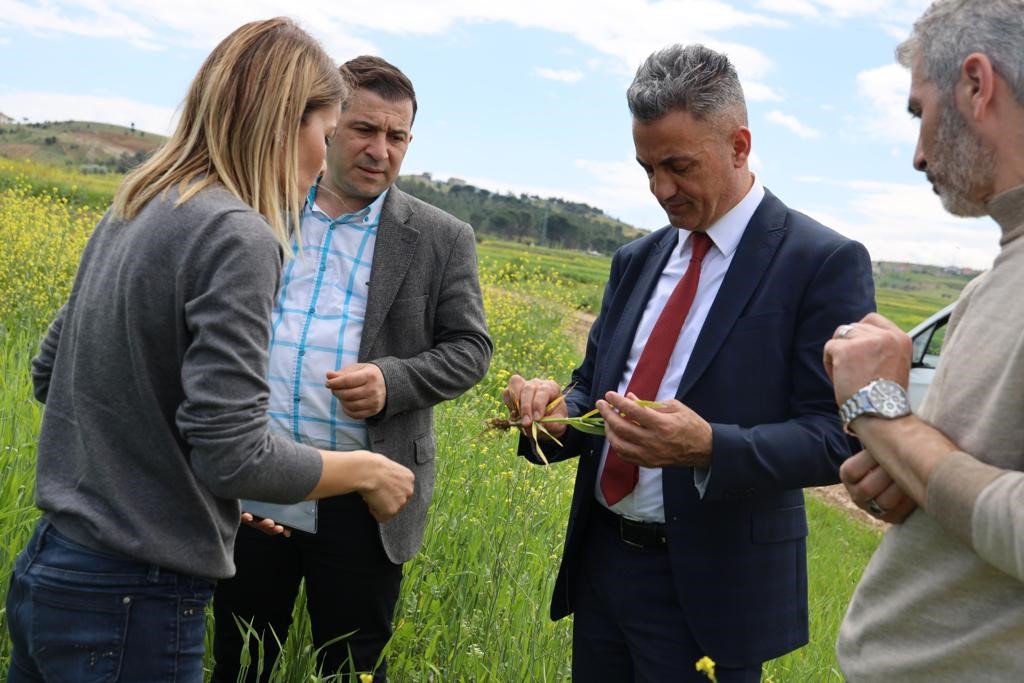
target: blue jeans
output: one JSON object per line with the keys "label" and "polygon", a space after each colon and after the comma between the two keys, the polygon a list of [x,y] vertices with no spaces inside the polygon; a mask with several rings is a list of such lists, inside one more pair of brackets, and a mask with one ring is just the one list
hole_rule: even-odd
{"label": "blue jeans", "polygon": [[6,603],[12,648],[8,683],[71,681],[79,683],[123,681],[157,681],[202,683],[205,623],[204,610],[212,595],[214,581],[171,572],[137,561],[82,546],[61,535],[44,518],[15,563]]}

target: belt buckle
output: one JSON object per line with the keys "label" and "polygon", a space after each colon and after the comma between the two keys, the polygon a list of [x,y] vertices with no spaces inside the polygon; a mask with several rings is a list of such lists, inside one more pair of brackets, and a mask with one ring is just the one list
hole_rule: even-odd
{"label": "belt buckle", "polygon": [[641,543],[636,542],[626,537],[625,531],[627,520],[620,516],[619,519],[619,530],[620,540],[630,546],[641,549],[645,549],[648,547]]}

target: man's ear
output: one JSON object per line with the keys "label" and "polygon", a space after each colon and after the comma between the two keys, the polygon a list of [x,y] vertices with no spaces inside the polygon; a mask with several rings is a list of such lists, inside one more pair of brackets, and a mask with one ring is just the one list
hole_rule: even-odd
{"label": "man's ear", "polygon": [[752,147],[752,139],[750,130],[745,126],[739,126],[733,131],[731,142],[732,146],[734,167],[738,168],[747,163]]}
{"label": "man's ear", "polygon": [[979,121],[990,112],[995,88],[995,82],[996,74],[989,58],[981,53],[972,53],[963,60],[960,78],[955,88],[955,95],[958,106],[962,107],[962,112],[974,120]]}

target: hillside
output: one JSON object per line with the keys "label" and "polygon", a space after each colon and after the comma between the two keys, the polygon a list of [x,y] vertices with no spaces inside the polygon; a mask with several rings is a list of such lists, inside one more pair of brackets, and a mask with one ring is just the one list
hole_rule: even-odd
{"label": "hillside", "polygon": [[[619,246],[644,233],[639,229],[611,218],[595,207],[554,198],[494,193],[453,179],[443,182],[433,180],[429,174],[401,177],[399,183],[402,189],[471,223],[480,235],[529,244],[610,253]],[[165,141],[163,137],[121,126],[81,121],[66,121],[26,124],[0,124],[0,157],[16,160],[29,160],[47,166],[55,166],[83,173],[123,173],[143,159]]]}
{"label": "hillside", "polygon": [[454,178],[444,181],[434,180],[430,174],[400,177],[397,184],[405,191],[470,223],[479,235],[493,237],[524,244],[596,252],[608,254],[627,242],[645,233],[640,229],[607,216],[602,210],[588,205],[555,198],[542,198],[536,195],[497,193],[473,186]]}
{"label": "hillside", "polygon": [[65,121],[24,124],[12,124],[0,125],[0,156],[12,159],[28,159],[43,164],[68,167],[86,173],[123,172],[144,158],[166,140],[161,136],[120,126],[91,122]]}

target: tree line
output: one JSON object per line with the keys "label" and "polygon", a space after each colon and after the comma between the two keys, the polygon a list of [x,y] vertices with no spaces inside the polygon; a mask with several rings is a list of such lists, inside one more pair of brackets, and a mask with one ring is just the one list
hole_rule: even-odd
{"label": "tree line", "polygon": [[479,238],[490,237],[536,245],[605,253],[611,253],[620,246],[643,234],[639,229],[610,217],[597,208],[556,198],[543,199],[534,195],[493,192],[454,180],[444,182],[434,181],[427,173],[416,176],[401,176],[397,184],[408,193],[470,223],[474,228]]}

